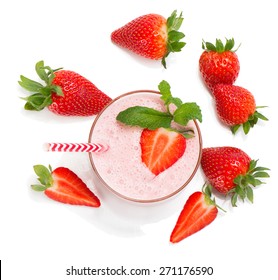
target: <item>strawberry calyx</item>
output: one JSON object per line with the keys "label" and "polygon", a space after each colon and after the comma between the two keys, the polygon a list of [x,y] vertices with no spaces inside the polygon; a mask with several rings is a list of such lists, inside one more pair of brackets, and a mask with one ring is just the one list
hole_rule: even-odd
{"label": "strawberry calyx", "polygon": [[231,202],[233,207],[234,207],[238,206],[236,204],[239,197],[243,202],[246,198],[251,202],[252,204],[254,199],[253,193],[253,190],[251,186],[255,187],[265,183],[259,179],[263,178],[267,178],[270,177],[267,171],[271,169],[264,167],[258,167],[257,165],[257,161],[259,160],[251,160],[250,163],[249,168],[246,174],[242,175],[238,175],[233,181],[235,185],[233,189],[232,189],[226,194],[231,194]]}
{"label": "strawberry calyx", "polygon": [[[166,112],[159,111],[152,108],[147,107],[143,106],[136,106],[130,107],[123,111],[122,111],[117,115],[116,120],[127,125],[132,126],[138,126],[142,128],[146,128],[150,130],[154,130],[161,127],[169,130],[177,132],[181,134],[186,138],[190,138],[194,136],[194,132],[193,129],[186,127],[190,120],[198,120],[202,123],[202,115],[200,107],[194,102],[188,103],[184,103],[178,98],[172,96],[170,86],[167,81],[163,80],[158,87],[160,91],[161,95],[161,100],[163,100],[166,108]],[[175,105],[176,108],[173,113],[169,105]],[[183,127],[175,128],[173,127],[173,123],[178,125]]]}
{"label": "strawberry calyx", "polygon": [[[268,121],[268,118],[264,116],[264,115],[260,113],[256,110],[253,114],[249,116],[247,121],[246,122],[242,124],[238,124],[231,127],[231,130],[234,135],[242,125],[244,133],[247,134],[249,133],[250,129],[254,127],[257,123],[259,119],[266,121]],[[260,108],[264,108],[267,106],[257,106],[256,109]]]}
{"label": "strawberry calyx", "polygon": [[51,97],[53,93],[55,93],[60,96],[64,96],[61,87],[53,84],[52,83],[55,76],[54,73],[63,68],[52,69],[48,66],[44,66],[44,61],[40,61],[36,63],[35,69],[37,73],[41,80],[45,82],[45,85],[30,79],[22,75],[20,77],[20,81],[18,81],[19,85],[26,90],[33,93],[27,97],[22,99],[26,101],[24,108],[27,110],[31,110],[40,111],[46,107],[52,104],[52,99]]}
{"label": "strawberry calyx", "polygon": [[224,212],[226,212],[226,210],[225,210],[219,206],[216,202],[215,198],[216,197],[212,198],[212,186],[209,184],[205,183],[202,188],[202,192],[204,196],[205,201],[207,205],[212,205],[216,207]]}
{"label": "strawberry calyx", "polygon": [[229,39],[226,38],[226,42],[225,44],[220,40],[222,39],[216,39],[216,40],[215,44],[208,42],[202,41],[202,49],[209,51],[213,51],[218,53],[222,53],[226,51],[236,52],[240,46],[240,44],[234,51],[233,49],[235,44],[234,39],[235,38]]}
{"label": "strawberry calyx", "polygon": [[44,191],[48,188],[52,187],[54,182],[52,175],[52,168],[49,164],[48,168],[42,165],[36,165],[34,166],[33,167],[34,171],[38,177],[37,180],[42,184],[39,184],[31,185],[31,188],[36,191]]}
{"label": "strawberry calyx", "polygon": [[162,64],[166,69],[166,57],[172,52],[180,52],[182,49],[186,44],[185,42],[181,42],[180,40],[185,37],[184,33],[178,31],[181,26],[183,21],[182,13],[182,11],[178,17],[176,9],[167,20],[166,24],[168,36],[167,37],[167,51],[163,58],[162,59]]}

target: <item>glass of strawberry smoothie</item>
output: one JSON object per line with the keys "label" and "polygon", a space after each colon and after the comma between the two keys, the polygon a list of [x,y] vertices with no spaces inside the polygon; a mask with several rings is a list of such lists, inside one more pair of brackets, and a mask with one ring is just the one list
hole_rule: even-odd
{"label": "glass of strawberry smoothie", "polygon": [[161,111],[166,111],[163,101],[160,98],[160,93],[156,91],[143,90],[141,91],[134,91],[120,96],[115,99],[105,108],[98,114],[90,130],[89,139],[89,143],[103,143],[109,146],[108,152],[100,153],[89,153],[89,158],[94,171],[101,182],[113,192],[119,196],[125,199],[137,202],[155,202],[167,199],[181,191],[184,187],[188,185],[196,173],[200,163],[202,147],[202,140],[200,130],[196,121],[190,121],[187,126],[194,131],[195,137],[186,140],[186,149],[182,157],[170,167],[159,174],[155,175],[150,171],[142,161],[141,156],[140,138],[143,129],[136,126],[132,127],[121,123],[116,120],[117,115],[122,111],[133,106],[144,106]]}

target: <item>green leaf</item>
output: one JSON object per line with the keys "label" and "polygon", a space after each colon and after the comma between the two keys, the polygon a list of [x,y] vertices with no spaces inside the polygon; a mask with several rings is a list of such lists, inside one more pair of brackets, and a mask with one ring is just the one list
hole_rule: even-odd
{"label": "green leaf", "polygon": [[254,112],[256,113],[254,113],[256,117],[262,120],[267,121],[268,121],[268,118],[263,115],[257,111]]}
{"label": "green leaf", "polygon": [[53,79],[55,76],[53,72],[62,68],[55,69],[57,70],[52,70],[49,66],[45,66],[43,61],[36,62],[35,68],[36,72],[40,78],[45,84],[40,83],[30,79],[22,75],[20,77],[19,85],[29,92],[34,93],[26,98],[21,98],[27,101],[24,107],[27,110],[34,110],[39,111],[48,106],[52,103],[51,95],[54,92],[61,96],[63,95],[61,87],[52,84]]}
{"label": "green leaf", "polygon": [[47,188],[45,186],[41,185],[31,185],[31,188],[36,191],[45,191]]}
{"label": "green leaf", "polygon": [[139,106],[135,106],[127,109],[119,113],[116,118],[119,121],[127,125],[135,126],[139,126],[143,128],[147,128],[151,130],[153,130],[160,127],[166,128],[170,128],[172,119],[171,115],[167,113],[161,112],[151,108]]}
{"label": "green leaf", "polygon": [[236,203],[237,203],[238,194],[236,193],[235,192],[232,196],[231,201],[233,207],[237,207]]}
{"label": "green leaf", "polygon": [[216,45],[215,43],[216,49],[216,51],[219,53],[221,53],[225,51],[225,48],[221,40],[220,39],[216,39]]}
{"label": "green leaf", "polygon": [[48,76],[45,70],[44,61],[40,61],[36,63],[35,68],[36,72],[41,79],[46,82],[47,85],[48,83]]}
{"label": "green leaf", "polygon": [[235,125],[231,127],[231,130],[233,134],[237,134],[236,133],[240,127],[242,125]]}
{"label": "green leaf", "polygon": [[49,169],[42,165],[37,165],[33,166],[34,171],[38,177],[38,180],[43,186],[48,187],[52,186],[53,182],[52,176],[50,171],[49,170]]}
{"label": "green leaf", "polygon": [[246,189],[247,198],[252,204],[253,202],[254,197],[253,194],[253,189],[251,187],[247,186]]}
{"label": "green leaf", "polygon": [[25,111],[26,110],[33,111],[38,111],[31,103],[27,102],[26,102],[24,106]]}
{"label": "green leaf", "polygon": [[64,96],[63,92],[61,87],[56,85],[52,85],[51,88],[51,90],[57,94],[59,96]]}
{"label": "green leaf", "polygon": [[209,42],[204,42],[204,44],[207,50],[214,51],[216,51],[216,47],[214,46],[215,45]]}
{"label": "green leaf", "polygon": [[256,186],[256,182],[255,178],[251,175],[247,174],[245,177],[246,179],[246,183],[249,185],[250,184],[254,186]]}
{"label": "green leaf", "polygon": [[169,44],[168,45],[168,46],[171,52],[180,52],[182,49],[186,44],[185,42],[173,42]]}
{"label": "green leaf", "polygon": [[186,36],[183,33],[178,31],[182,24],[183,20],[182,14],[181,12],[179,16],[177,16],[177,11],[175,10],[167,20],[167,51],[165,55],[162,59],[162,64],[166,69],[166,58],[169,54],[171,52],[180,52],[183,47],[184,47],[186,43],[182,42],[179,41]]}
{"label": "green leaf", "polygon": [[158,88],[162,96],[161,97],[161,98],[164,102],[167,106],[169,104],[169,100],[172,98],[171,89],[171,88],[168,82],[164,80],[163,80],[159,83]]}
{"label": "green leaf", "polygon": [[243,130],[245,134],[249,134],[248,133],[250,130],[251,126],[249,122],[250,121],[248,121],[244,123],[243,126]]}
{"label": "green leaf", "polygon": [[263,167],[258,167],[251,169],[251,166],[250,169],[252,172],[253,173],[257,171],[261,171],[270,170],[269,168]]}
{"label": "green leaf", "polygon": [[226,39],[225,50],[226,51],[231,51],[233,49],[234,45],[234,43],[235,43],[233,38],[231,39]]}
{"label": "green leaf", "polygon": [[199,107],[196,103],[184,103],[178,108],[176,110],[173,115],[174,119],[175,122],[181,125],[187,125],[187,123],[191,120],[197,119],[198,120],[201,122],[202,122],[202,116],[201,111]]}
{"label": "green leaf", "polygon": [[270,177],[268,173],[266,172],[260,171],[255,173],[252,175],[256,178],[269,178]]}
{"label": "green leaf", "polygon": [[161,94],[161,100],[163,100],[165,105],[167,106],[171,104],[172,103],[178,107],[182,104],[182,103],[181,99],[177,98],[174,98],[171,93],[171,88],[168,82],[164,80],[162,81],[161,81],[158,87],[159,90]]}
{"label": "green leaf", "polygon": [[256,167],[257,161],[258,160],[251,160],[249,166],[249,171],[251,171]]}
{"label": "green leaf", "polygon": [[183,22],[183,20],[182,11],[178,17],[177,14],[177,10],[174,10],[171,15],[167,20],[167,24],[168,32],[174,30],[178,30],[181,26]]}
{"label": "green leaf", "polygon": [[[189,120],[197,120],[202,121],[202,116],[201,111],[199,107],[196,103],[182,103],[181,99],[173,97],[171,93],[171,87],[167,81],[163,80],[158,86],[161,94],[161,99],[164,103],[167,110],[167,112],[163,112],[150,108],[142,106],[136,106],[128,108],[117,115],[116,119],[121,122],[127,125],[134,126],[139,126],[143,128],[147,128],[153,130],[160,127],[167,128],[179,133],[183,135],[184,137],[189,138],[193,137],[194,133],[194,130],[187,128],[183,128],[175,129],[171,127],[172,121],[174,121],[178,124],[185,126]],[[169,107],[173,103],[176,107],[173,114]]]}
{"label": "green leaf", "polygon": [[181,32],[174,30],[173,30],[169,32],[168,35],[168,41],[178,41],[185,37],[185,35]]}
{"label": "green leaf", "polygon": [[26,108],[25,109],[33,110],[40,111],[47,106],[49,106],[52,102],[51,96],[47,96],[47,97],[39,93],[34,93],[36,94],[30,95],[30,96],[26,98],[21,98],[25,100],[26,100],[28,104]]}
{"label": "green leaf", "polygon": [[202,43],[202,48],[205,50],[218,52],[219,53],[223,53],[221,52],[227,51],[236,52],[240,45],[238,46],[236,50],[233,50],[234,44],[235,43],[233,38],[231,39],[226,39],[225,47],[223,43],[220,39],[216,39],[216,41],[215,45],[209,42],[205,42],[204,39]]}
{"label": "green leaf", "polygon": [[37,82],[27,78],[22,75],[20,77],[21,80],[18,82],[20,86],[27,90],[27,91],[34,92],[38,92],[43,86],[43,85]]}

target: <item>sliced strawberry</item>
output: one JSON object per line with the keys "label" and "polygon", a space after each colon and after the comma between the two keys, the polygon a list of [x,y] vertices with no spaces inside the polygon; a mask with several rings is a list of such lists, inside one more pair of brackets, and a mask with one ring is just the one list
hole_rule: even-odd
{"label": "sliced strawberry", "polygon": [[37,165],[33,167],[35,172],[39,177],[38,179],[41,185],[32,185],[32,188],[37,191],[44,191],[45,195],[52,199],[63,203],[75,205],[79,205],[95,207],[99,207],[100,203],[99,199],[94,195],[86,185],[74,172],[69,169],[65,167],[58,167],[53,172],[50,166],[48,170],[45,166]]}
{"label": "sliced strawberry", "polygon": [[170,238],[170,242],[176,243],[195,233],[199,231],[208,225],[216,218],[218,211],[215,201],[210,198],[211,190],[204,192],[199,191],[194,193],[188,198],[172,232]]}
{"label": "sliced strawberry", "polygon": [[142,152],[141,156],[142,160],[153,174],[157,175],[165,170],[171,166],[184,154],[186,147],[186,140],[184,136],[176,132],[168,130],[164,128],[159,128],[154,130],[144,129],[141,135],[140,143]]}

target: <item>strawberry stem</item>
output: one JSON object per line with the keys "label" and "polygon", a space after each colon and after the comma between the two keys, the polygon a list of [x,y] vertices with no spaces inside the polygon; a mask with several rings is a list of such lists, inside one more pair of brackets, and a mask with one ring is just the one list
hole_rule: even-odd
{"label": "strawberry stem", "polygon": [[246,174],[244,175],[238,175],[234,180],[235,187],[227,193],[232,195],[231,200],[232,205],[233,207],[237,207],[236,203],[239,197],[243,202],[246,198],[252,203],[253,203],[254,198],[252,186],[255,187],[265,183],[260,180],[262,178],[268,178],[270,177],[267,171],[271,169],[264,167],[258,167],[257,164],[258,160],[251,160],[250,163],[249,168]]}
{"label": "strawberry stem", "polygon": [[239,48],[241,44],[234,50],[233,49],[235,44],[234,39],[235,38],[229,39],[226,38],[226,42],[224,46],[223,42],[219,39],[216,39],[216,40],[215,44],[208,42],[204,42],[206,41],[202,40],[202,49],[209,51],[213,51],[218,53],[222,53],[226,51],[236,52]]}
{"label": "strawberry stem", "polygon": [[179,52],[183,49],[182,48],[187,44],[184,42],[179,41],[186,36],[182,33],[183,32],[178,31],[181,26],[183,21],[182,12],[181,12],[179,16],[177,16],[177,12],[178,11],[174,10],[170,17],[167,20],[167,34],[168,32],[167,41],[167,51],[163,58],[161,62],[165,69],[166,69],[166,57],[172,52]]}
{"label": "strawberry stem", "polygon": [[42,165],[36,165],[34,166],[33,167],[34,171],[38,177],[37,180],[42,184],[39,184],[31,185],[32,189],[36,191],[45,191],[47,188],[52,187],[54,180],[53,182],[52,173],[52,169],[50,165],[49,166],[48,168]]}
{"label": "strawberry stem", "polygon": [[55,93],[60,96],[63,96],[63,93],[61,87],[56,85],[53,85],[52,82],[55,76],[54,72],[59,70],[63,68],[58,68],[54,70],[48,66],[44,66],[44,61],[40,61],[36,63],[35,68],[36,72],[42,81],[44,81],[45,85],[30,79],[22,75],[20,77],[19,85],[26,90],[32,93],[32,94],[25,98],[20,98],[26,101],[24,109],[31,110],[40,111],[46,107],[52,104],[52,99],[51,97],[53,93]]}
{"label": "strawberry stem", "polygon": [[227,211],[223,209],[223,208],[216,204],[216,201],[214,197],[213,199],[211,198],[212,194],[212,186],[210,184],[206,183],[205,182],[202,188],[202,191],[205,196],[205,201],[206,201],[208,205],[212,205],[216,206],[216,207],[224,212],[225,212]]}
{"label": "strawberry stem", "polygon": [[[253,128],[258,121],[260,119],[264,121],[268,121],[268,118],[264,116],[264,115],[260,113],[256,110],[253,114],[249,116],[248,120],[244,123],[242,124],[238,124],[231,127],[231,130],[234,135],[242,125],[243,129],[243,130],[246,135],[248,134],[251,128]],[[258,106],[255,108],[264,108],[267,106]]]}

